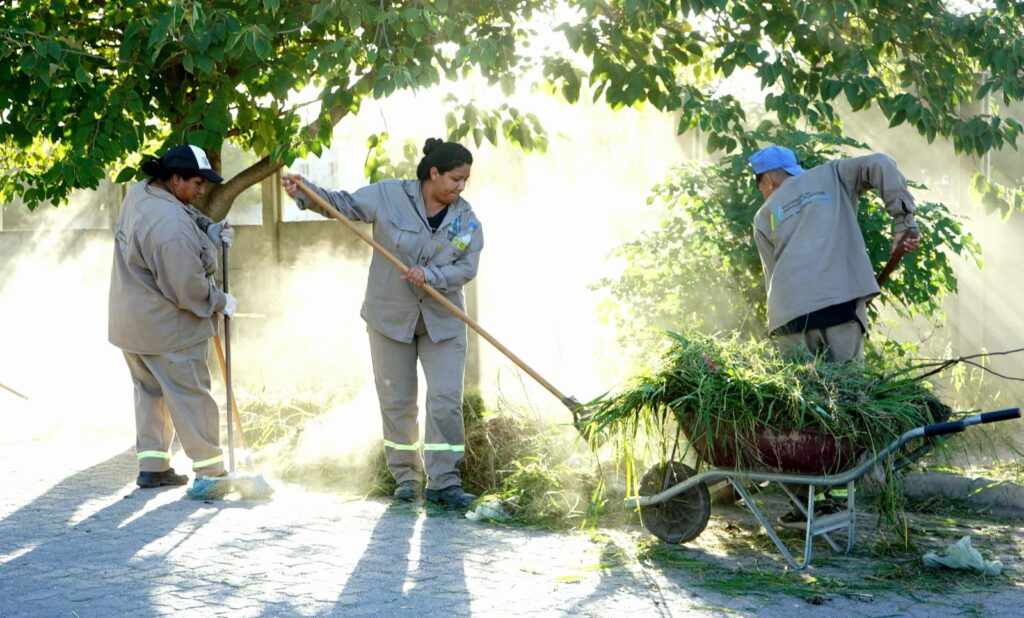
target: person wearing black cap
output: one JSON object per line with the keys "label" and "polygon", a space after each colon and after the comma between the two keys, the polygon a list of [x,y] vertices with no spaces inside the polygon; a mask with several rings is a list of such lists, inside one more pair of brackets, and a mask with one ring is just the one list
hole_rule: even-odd
{"label": "person wearing black cap", "polygon": [[211,383],[207,357],[208,340],[217,332],[216,314],[233,315],[237,305],[235,298],[216,287],[213,277],[218,265],[218,248],[232,243],[233,231],[225,222],[213,223],[190,203],[204,192],[207,182],[218,183],[222,181],[201,149],[189,145],[173,147],[160,157],[146,161],[141,168],[150,178],[134,185],[125,197],[114,232],[115,244],[109,296],[108,339],[123,352],[133,382],[140,488],[187,484],[187,476],[178,474],[169,465],[171,441],[176,433],[187,456],[192,460],[196,476],[221,476],[225,471],[219,440],[219,409],[210,392]]}
{"label": "person wearing black cap", "polygon": [[[388,468],[398,484],[394,497],[409,501],[420,496],[425,471],[427,486],[424,495],[428,500],[456,508],[468,507],[477,497],[462,490],[459,464],[464,460],[465,440],[462,400],[467,344],[466,325],[419,288],[426,282],[462,310],[465,306],[463,287],[476,276],[484,240],[481,225],[468,202],[460,196],[469,178],[473,160],[469,151],[458,143],[427,139],[415,179],[383,181],[351,192],[324,190],[295,175],[283,176],[281,185],[300,207],[328,215],[298,190],[299,181],[305,184],[345,217],[372,224],[373,238],[411,268],[402,274],[376,252],[372,257],[361,315],[367,323],[374,374],[383,423],[384,444]],[[420,442],[417,414],[417,360],[422,365],[427,385],[425,441]]]}
{"label": "person wearing black cap", "polygon": [[903,175],[890,157],[879,153],[834,161],[804,171],[792,150],[772,144],[749,157],[757,187],[766,200],[754,217],[754,235],[764,270],[767,293],[768,330],[780,348],[800,348],[811,354],[823,354],[827,361],[863,361],[863,336],[867,329],[866,301],[880,293],[857,218],[858,198],[871,188],[877,188],[893,221],[893,252],[900,246],[906,251],[917,250],[921,238],[914,216],[915,204]]}

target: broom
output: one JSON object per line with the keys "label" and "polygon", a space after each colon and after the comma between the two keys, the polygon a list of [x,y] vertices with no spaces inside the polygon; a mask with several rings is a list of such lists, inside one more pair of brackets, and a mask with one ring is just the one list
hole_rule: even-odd
{"label": "broom", "polygon": [[[232,388],[230,360],[230,318],[224,314],[224,350],[222,354],[219,337],[214,336],[216,350],[225,383],[228,415],[227,430],[229,461],[229,473],[218,477],[197,477],[186,493],[191,498],[199,500],[223,499],[232,493],[237,493],[244,499],[266,499],[272,495],[273,489],[262,475],[253,473],[247,474],[239,474],[235,472],[235,462],[233,437],[235,424],[244,447],[244,437],[235,404]],[[223,244],[223,292],[228,293],[228,246]],[[247,453],[246,458],[246,467],[250,469],[254,467]]]}

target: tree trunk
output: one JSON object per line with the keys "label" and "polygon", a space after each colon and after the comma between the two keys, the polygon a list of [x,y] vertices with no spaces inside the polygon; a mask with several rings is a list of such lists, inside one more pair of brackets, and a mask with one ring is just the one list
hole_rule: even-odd
{"label": "tree trunk", "polygon": [[[271,162],[268,157],[264,157],[232,178],[212,188],[195,206],[214,221],[221,221],[226,217],[237,197],[248,188],[260,182],[284,167],[284,162]],[[335,107],[330,111],[330,127],[322,127],[318,119],[305,128],[306,134],[313,138],[317,137],[320,131],[325,129],[333,131],[334,126],[351,111],[346,107]],[[365,92],[372,88],[376,74],[372,72],[363,76],[359,81],[352,85],[352,90],[356,92]],[[206,151],[215,170],[221,172],[221,153]]]}
{"label": "tree trunk", "polygon": [[284,166],[284,162],[271,162],[268,157],[263,157],[252,165],[233,177],[214,187],[205,194],[202,201],[195,205],[214,221],[220,221],[226,217],[238,195],[247,189],[275,173]]}

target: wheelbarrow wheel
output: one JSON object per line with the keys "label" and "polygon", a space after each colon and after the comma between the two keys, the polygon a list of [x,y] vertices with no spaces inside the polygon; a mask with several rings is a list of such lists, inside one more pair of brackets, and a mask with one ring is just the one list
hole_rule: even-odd
{"label": "wheelbarrow wheel", "polygon": [[[643,525],[656,537],[668,543],[677,544],[689,542],[701,534],[710,518],[711,506],[711,498],[707,487],[703,482],[695,487],[669,500],[653,505],[641,507],[641,517]],[[639,489],[640,496],[652,496],[685,480],[696,475],[696,470],[679,462],[668,462],[653,466],[642,477]]]}

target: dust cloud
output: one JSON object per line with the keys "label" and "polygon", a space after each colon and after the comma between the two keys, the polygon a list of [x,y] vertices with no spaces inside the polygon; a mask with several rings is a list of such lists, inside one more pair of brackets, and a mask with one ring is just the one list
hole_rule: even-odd
{"label": "dust cloud", "polygon": [[[565,394],[586,401],[623,382],[635,369],[622,355],[616,332],[597,309],[609,300],[588,286],[622,268],[608,256],[619,245],[656,226],[663,212],[645,205],[649,190],[674,164],[703,157],[696,136],[676,136],[674,119],[649,109],[613,111],[584,103],[573,106],[548,97],[510,98],[508,103],[536,112],[549,132],[549,151],[525,155],[508,145],[466,144],[474,153],[473,175],[464,194],[483,222],[487,240],[477,280],[469,288],[470,306],[480,325]],[[341,225],[299,211],[271,180],[262,194],[276,194],[284,222],[245,226],[250,214],[239,221],[231,261],[232,292],[239,298],[239,314],[232,322],[233,384],[238,400],[276,402],[315,392],[325,403],[303,432],[282,434],[294,452],[274,465],[313,468],[330,459],[358,468],[381,435],[364,324],[359,315],[370,252]],[[131,384],[120,352],[106,342],[106,312],[112,242],[109,227],[68,229],[77,205],[50,210],[28,231],[0,230],[0,311],[6,328],[0,343],[0,382],[30,397],[27,402],[0,388],[0,404],[15,438],[89,429],[131,444],[133,433]],[[863,125],[850,125],[854,135],[896,158],[907,175],[928,185],[927,199],[939,198],[972,220],[967,225],[985,246],[985,269],[958,264],[961,293],[948,301],[947,345],[937,346],[955,355],[1021,347],[1020,287],[1013,284],[1019,258],[1020,216],[1002,223],[972,206],[965,182],[972,164],[953,157],[949,145],[921,146],[912,130],[879,130],[879,122],[862,115]],[[406,137],[420,146],[426,138],[446,135],[441,94],[430,91],[365,102],[359,116],[341,123],[332,149],[291,166],[324,187],[355,189],[365,184],[362,173],[366,134],[386,131],[393,137],[389,149],[397,160]],[[569,413],[557,399],[484,340],[475,337],[470,360],[486,402],[569,422]],[[214,355],[210,359],[218,402],[225,398]],[[1020,357],[1001,366],[1008,375],[1024,375]],[[461,91],[458,96],[487,98],[487,92]],[[936,338],[934,333],[913,331],[905,337]]]}

